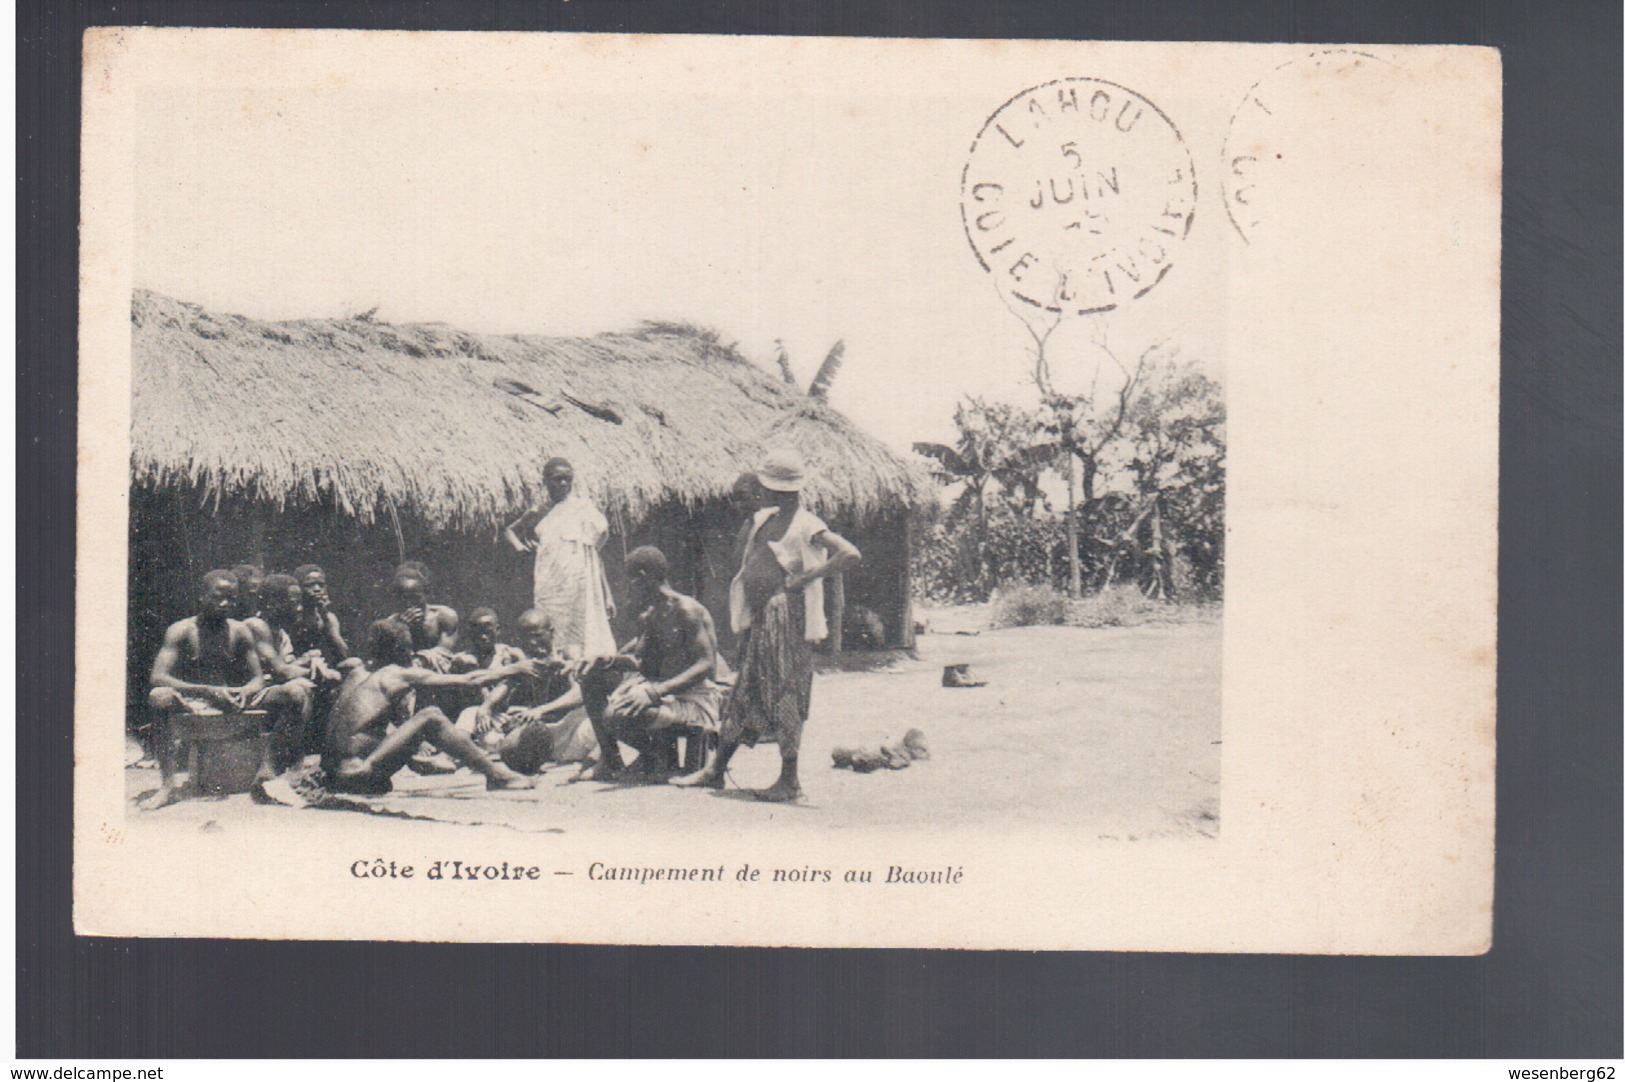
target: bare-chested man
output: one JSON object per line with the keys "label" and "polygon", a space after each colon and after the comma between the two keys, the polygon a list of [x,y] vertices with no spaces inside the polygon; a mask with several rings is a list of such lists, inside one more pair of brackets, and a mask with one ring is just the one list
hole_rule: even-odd
{"label": "bare-chested man", "polygon": [[261,592],[261,610],[258,618],[245,621],[255,633],[257,639],[268,644],[279,658],[291,660],[295,669],[319,688],[337,684],[342,678],[341,671],[329,664],[327,652],[317,648],[301,652],[296,649],[297,635],[304,610],[305,591],[292,575],[273,574],[266,577]]}
{"label": "bare-chested man", "polygon": [[162,785],[142,806],[149,810],[161,808],[181,798],[191,788],[192,778],[181,766],[176,719],[184,715],[206,715],[239,712],[258,696],[265,684],[253,636],[245,624],[233,618],[238,602],[238,583],[231,571],[215,570],[203,575],[197,613],[169,626],[153,666],[148,704],[154,713]]}
{"label": "bare-chested man", "polygon": [[302,658],[295,656],[290,631],[298,622],[302,599],[302,589],[290,575],[273,574],[262,579],[257,602],[259,612],[242,620],[251,633],[267,686],[248,705],[268,710],[271,723],[271,740],[266,743],[257,777],[262,782],[293,765],[307,746],[313,746],[312,722],[319,705],[324,708],[331,696],[322,696],[323,689],[336,687],[338,675],[323,664],[319,651]]}
{"label": "bare-chested man", "polygon": [[[471,612],[459,635],[458,644],[462,652],[456,658],[471,671],[505,667],[525,658],[524,651],[499,641],[501,636],[500,620],[494,610],[482,606]],[[458,728],[471,733],[482,733],[490,729],[507,696],[508,681],[484,688],[477,703],[464,705],[454,714],[444,699],[439,703],[449,716],[456,716]]]}
{"label": "bare-chested man", "polygon": [[520,641],[525,655],[537,663],[529,673],[522,673],[488,689],[488,697],[480,709],[465,711],[458,724],[487,745],[496,747],[505,764],[525,774],[538,774],[546,763],[587,763],[597,748],[597,739],[583,708],[584,703],[579,684],[571,676],[570,663],[554,651],[554,623],[549,615],[533,608],[519,618]]}
{"label": "bare-chested man", "polygon": [[[398,566],[390,588],[398,611],[370,625],[366,655],[369,667],[378,668],[389,664],[410,665],[415,654],[428,653],[431,667],[446,668],[456,651],[459,623],[458,613],[448,606],[429,603],[430,574],[422,563],[410,561]],[[447,661],[447,665],[432,664],[437,659]]]}
{"label": "bare-chested man", "polygon": [[273,749],[279,758],[278,769],[284,769],[304,753],[320,749],[322,738],[322,724],[338,690],[343,674],[328,665],[324,652],[312,649],[301,656],[295,652],[293,635],[298,626],[303,608],[303,589],[293,576],[273,573],[265,578],[261,592],[261,614],[245,622],[254,634],[263,670],[271,681],[292,688],[301,688],[305,693],[301,711],[302,720],[297,729],[282,732],[280,744]]}
{"label": "bare-chested man", "polygon": [[339,619],[332,611],[326,573],[316,564],[305,564],[295,569],[293,576],[300,585],[302,594],[301,613],[295,628],[290,632],[295,653],[302,656],[318,650],[327,666],[337,671],[344,660],[352,654],[343,636]]}
{"label": "bare-chested man", "polygon": [[[639,636],[617,656],[588,663],[581,677],[582,693],[590,705],[595,698],[603,699],[602,710],[588,712],[603,719],[596,727],[602,755],[594,778],[659,781],[676,769],[676,738],[687,731],[717,731],[721,691],[714,681],[717,663],[717,642],[713,621],[703,605],[669,586],[666,557],[657,548],[646,546],[633,550],[625,564],[631,595],[639,613]],[[628,775],[617,744],[622,740],[640,753]]]}
{"label": "bare-chested man", "polygon": [[265,574],[259,566],[245,563],[232,568],[231,573],[238,579],[238,602],[235,618],[246,622],[261,615],[261,595]]}
{"label": "bare-chested man", "polygon": [[[238,585],[238,600],[233,613],[234,618],[244,623],[255,636],[256,645],[261,647],[271,642],[271,633],[263,614],[263,588],[266,577],[262,570],[254,565],[242,564],[233,568],[230,573],[236,578]],[[262,667],[265,665],[266,656],[262,647],[261,654]]]}
{"label": "bare-chested man", "polygon": [[416,689],[482,687],[528,670],[526,661],[509,667],[464,674],[446,674],[391,664],[370,672],[364,663],[356,663],[345,679],[328,720],[322,765],[333,791],[375,795],[391,791],[393,775],[407,764],[424,740],[447,754],[485,776],[488,790],[530,789],[534,782],[490,758],[465,733],[459,732],[438,707],[424,707],[390,731],[399,704]]}
{"label": "bare-chested man", "polygon": [[[473,659],[457,653],[459,618],[455,609],[428,601],[431,578],[427,567],[419,561],[407,561],[397,568],[390,588],[398,611],[370,625],[364,656],[370,669],[377,670],[389,665],[423,668],[442,674],[467,673],[476,667]],[[425,706],[438,706],[447,716],[454,717],[470,703],[469,691],[429,689],[416,696],[408,711]],[[437,753],[425,744],[411,760],[412,769],[421,774],[430,775],[455,772],[456,764],[446,756]]]}

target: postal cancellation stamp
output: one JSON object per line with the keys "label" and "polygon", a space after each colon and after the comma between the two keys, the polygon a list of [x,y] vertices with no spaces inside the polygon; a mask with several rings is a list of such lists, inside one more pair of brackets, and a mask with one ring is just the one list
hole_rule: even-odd
{"label": "postal cancellation stamp", "polygon": [[[1342,48],[1317,50],[1279,65],[1252,85],[1230,119],[1222,152],[1221,187],[1226,214],[1238,236],[1248,246],[1266,228],[1272,205],[1277,207],[1285,194],[1311,186],[1302,174],[1306,164],[1328,169],[1336,180],[1350,180],[1346,166],[1358,159],[1350,130],[1360,124],[1363,104],[1372,103],[1373,125],[1386,125],[1379,99],[1395,69],[1388,60],[1366,51]],[[1322,183],[1311,188],[1324,194],[1329,188]]]}
{"label": "postal cancellation stamp", "polygon": [[1192,160],[1177,126],[1150,101],[1128,88],[1095,78],[1064,78],[1027,89],[1009,100],[990,116],[975,139],[962,176],[962,213],[966,234],[983,269],[1007,280],[999,284],[1022,302],[1048,311],[1085,314],[1108,311],[1148,292],[1167,275],[1193,223],[1197,189]]}

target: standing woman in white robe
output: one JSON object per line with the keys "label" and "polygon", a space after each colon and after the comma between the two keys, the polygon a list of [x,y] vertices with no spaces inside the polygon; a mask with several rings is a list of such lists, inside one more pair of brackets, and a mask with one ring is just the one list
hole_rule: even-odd
{"label": "standing woman in white robe", "polygon": [[[616,655],[617,649],[610,623],[616,612],[599,552],[609,532],[606,518],[590,501],[575,492],[573,466],[563,458],[552,458],[544,465],[543,482],[551,503],[546,510],[531,510],[504,529],[505,538],[518,552],[534,551],[533,607],[551,617],[555,628],[555,649],[574,661]],[[523,536],[525,527],[531,528],[532,537]]]}

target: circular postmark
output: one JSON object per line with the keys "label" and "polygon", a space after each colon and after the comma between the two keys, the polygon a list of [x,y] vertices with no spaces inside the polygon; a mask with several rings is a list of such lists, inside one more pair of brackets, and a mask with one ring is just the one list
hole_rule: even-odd
{"label": "circular postmark", "polygon": [[1171,270],[1175,254],[1192,227],[1197,187],[1191,158],[1180,132],[1163,112],[1138,93],[1106,80],[1077,77],[1056,80],[1022,91],[992,114],[976,137],[961,177],[961,209],[966,235],[981,266],[1000,280],[1000,286],[1022,302],[1052,312],[1101,313],[1147,293]]}
{"label": "circular postmark", "polygon": [[[1394,71],[1389,61],[1368,52],[1342,48],[1316,51],[1282,63],[1252,85],[1231,118],[1222,150],[1221,189],[1227,215],[1238,235],[1248,245],[1267,228],[1271,208],[1280,206],[1286,194],[1308,188],[1322,207],[1331,201],[1339,182],[1353,180],[1349,167],[1358,161],[1354,131],[1378,89],[1368,75]],[[1323,174],[1315,184],[1305,179],[1305,171],[1312,168]]]}

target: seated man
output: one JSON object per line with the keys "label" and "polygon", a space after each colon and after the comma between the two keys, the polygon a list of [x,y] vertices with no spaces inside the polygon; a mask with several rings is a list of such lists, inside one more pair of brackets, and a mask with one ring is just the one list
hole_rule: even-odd
{"label": "seated man", "polygon": [[423,654],[431,667],[448,671],[457,645],[459,621],[457,612],[447,606],[429,603],[427,596],[431,578],[426,567],[416,560],[400,564],[394,575],[391,590],[398,610],[371,625],[365,658],[371,668],[380,668],[388,664],[410,665],[414,655]]}
{"label": "seated man", "polygon": [[[533,782],[490,758],[466,734],[458,731],[438,707],[425,707],[391,730],[390,726],[400,704],[417,689],[480,687],[518,674],[529,666],[528,661],[506,668],[466,674],[446,674],[389,664],[371,672],[363,662],[355,662],[345,679],[328,720],[321,764],[333,792],[378,795],[392,791],[392,778],[410,759],[424,740],[485,776],[487,790],[516,790],[533,788]],[[269,799],[295,805],[304,803],[285,776],[262,785],[261,794]]]}
{"label": "seated man", "polygon": [[538,664],[531,671],[511,678],[489,689],[487,700],[480,707],[465,711],[458,724],[488,745],[496,748],[506,764],[524,774],[538,774],[546,762],[587,762],[598,745],[591,724],[582,710],[583,700],[579,685],[571,678],[566,661],[554,652],[552,618],[533,608],[520,616],[519,625],[525,655]]}
{"label": "seated man", "polygon": [[181,764],[176,719],[183,715],[215,715],[240,712],[259,696],[265,684],[252,634],[244,623],[232,618],[238,603],[238,583],[231,571],[213,570],[202,577],[197,614],[170,625],[153,665],[148,703],[155,716],[161,787],[142,806],[148,810],[159,809],[183,797],[193,781]]}
{"label": "seated man", "polygon": [[301,613],[290,633],[295,654],[303,657],[318,652],[327,666],[335,671],[352,653],[343,637],[339,619],[331,610],[331,599],[328,593],[326,575],[322,568],[311,563],[297,567],[293,574],[301,589]]}
{"label": "seated man", "polygon": [[245,621],[256,636],[256,640],[270,646],[280,658],[289,659],[304,677],[312,681],[319,689],[336,686],[343,678],[340,670],[329,664],[329,653],[319,648],[300,652],[296,645],[304,612],[305,592],[293,576],[278,573],[266,576],[261,591],[261,609],[258,617]]}
{"label": "seated man", "polygon": [[259,569],[249,565],[239,565],[230,572],[238,581],[238,601],[232,616],[246,625],[254,635],[257,646],[264,642],[271,642],[270,631],[265,619],[264,608],[264,586],[266,577]]}
{"label": "seated man", "polygon": [[238,602],[235,618],[246,622],[261,615],[261,594],[265,575],[263,569],[255,565],[245,563],[232,568],[231,572],[238,580]]}
{"label": "seated man", "polygon": [[[296,580],[286,575],[267,576],[259,566],[245,563],[230,569],[238,581],[238,602],[235,617],[246,625],[253,635],[268,685],[289,685],[302,678],[306,682],[297,686],[297,695],[304,701],[295,705],[303,717],[299,732],[307,732],[320,687],[309,672],[311,665],[305,664],[295,673],[291,635],[297,630],[303,594]],[[272,603],[265,596],[268,582],[276,580],[277,585],[270,588],[284,592],[283,596],[274,600],[282,617],[278,625],[287,639],[285,644],[274,634],[266,616]],[[291,615],[286,610],[287,584],[292,584],[293,608]],[[335,683],[338,673],[328,670]],[[320,657],[319,653],[313,650],[308,657]]]}
{"label": "seated man", "polygon": [[676,769],[676,737],[696,731],[717,732],[721,692],[714,680],[717,668],[717,643],[713,620],[703,605],[669,586],[666,557],[656,548],[644,545],[627,556],[625,567],[632,598],[639,612],[639,636],[616,657],[594,659],[586,664],[581,679],[582,692],[594,720],[602,756],[593,778],[610,780],[626,774],[617,741],[624,741],[640,753],[627,780],[654,781]]}
{"label": "seated man", "polygon": [[[499,641],[501,633],[500,621],[495,611],[487,607],[479,607],[471,613],[458,638],[460,653],[442,656],[449,671],[477,671],[504,667],[525,659],[523,651]],[[467,732],[483,732],[489,729],[495,713],[500,711],[500,707],[493,707],[493,701],[502,696],[507,682],[487,687],[471,701],[456,701],[450,698],[455,692],[444,693],[436,702],[450,716],[456,717],[459,728]],[[418,666],[439,670],[440,658],[422,654]]]}
{"label": "seated man", "polygon": [[[475,667],[473,661],[456,653],[459,619],[456,611],[447,606],[429,603],[427,596],[431,581],[428,569],[419,561],[408,561],[398,566],[390,588],[398,610],[370,625],[364,656],[369,668],[376,670],[388,665],[422,668],[441,674],[467,673]],[[425,706],[438,706],[447,716],[455,716],[470,702],[467,690],[449,694],[432,692],[414,697],[411,704],[401,704],[406,713]],[[446,756],[437,754],[425,744],[409,763],[417,773],[429,775],[455,772],[455,764]]]}
{"label": "seated man", "polygon": [[321,737],[315,723],[326,714],[342,676],[328,666],[321,651],[312,651],[302,656],[295,655],[292,636],[300,618],[304,593],[295,578],[283,574],[265,576],[261,592],[261,615],[244,621],[254,635],[262,669],[275,684],[302,691],[301,721],[297,728],[283,733],[283,744],[276,750],[286,761],[279,763],[279,769],[286,769],[293,759],[308,749],[319,749]]}

